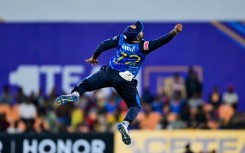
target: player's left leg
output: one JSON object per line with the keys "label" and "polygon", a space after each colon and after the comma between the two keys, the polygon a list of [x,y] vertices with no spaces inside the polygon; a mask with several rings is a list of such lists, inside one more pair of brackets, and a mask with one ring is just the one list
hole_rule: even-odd
{"label": "player's left leg", "polygon": [[76,86],[74,88],[71,92],[71,94],[66,95],[62,95],[57,98],[56,101],[59,104],[57,105],[62,105],[69,102],[74,102],[78,101],[79,97],[79,96],[88,91],[93,91],[102,88],[111,86],[110,76],[108,78],[107,67],[102,67],[101,70],[100,70],[84,79]]}
{"label": "player's left leg", "polygon": [[140,98],[136,87],[137,85],[137,80],[133,79],[134,80],[130,81],[123,80],[123,82],[119,83],[115,86],[114,87],[118,93],[123,99],[125,101],[128,108],[128,111],[124,120],[122,123],[117,124],[117,127],[122,136],[122,141],[127,145],[131,144],[131,140],[128,129],[129,125],[134,121],[141,109],[140,102]]}

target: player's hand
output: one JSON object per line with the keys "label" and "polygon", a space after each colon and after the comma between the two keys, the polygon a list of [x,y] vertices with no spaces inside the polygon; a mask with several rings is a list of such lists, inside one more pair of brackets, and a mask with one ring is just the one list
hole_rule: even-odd
{"label": "player's hand", "polygon": [[84,60],[87,62],[92,66],[96,65],[97,63],[98,65],[98,60],[93,58],[94,57],[89,57],[91,58]]}
{"label": "player's hand", "polygon": [[176,24],[173,30],[174,31],[177,33],[179,33],[183,30],[183,26],[181,24],[177,24],[177,26]]}

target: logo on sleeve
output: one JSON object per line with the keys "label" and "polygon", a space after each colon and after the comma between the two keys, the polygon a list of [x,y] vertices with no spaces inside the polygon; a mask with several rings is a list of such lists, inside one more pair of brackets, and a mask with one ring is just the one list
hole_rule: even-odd
{"label": "logo on sleeve", "polygon": [[145,41],[144,44],[144,50],[149,50],[149,41]]}

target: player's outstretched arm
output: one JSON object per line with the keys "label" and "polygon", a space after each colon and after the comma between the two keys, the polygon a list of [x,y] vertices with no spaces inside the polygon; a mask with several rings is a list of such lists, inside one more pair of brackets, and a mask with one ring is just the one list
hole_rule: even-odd
{"label": "player's outstretched arm", "polygon": [[100,43],[100,44],[96,49],[93,54],[90,58],[85,60],[87,62],[91,65],[93,66],[94,65],[98,64],[98,60],[97,59],[101,53],[105,51],[110,49],[115,48],[118,46],[119,38],[119,36],[116,36],[110,39],[108,39]]}
{"label": "player's outstretched arm", "polygon": [[140,49],[146,54],[147,54],[151,52],[168,43],[178,34],[183,30],[183,26],[180,24],[176,24],[174,28],[167,34],[157,39],[150,41],[146,41],[142,44],[140,45]]}

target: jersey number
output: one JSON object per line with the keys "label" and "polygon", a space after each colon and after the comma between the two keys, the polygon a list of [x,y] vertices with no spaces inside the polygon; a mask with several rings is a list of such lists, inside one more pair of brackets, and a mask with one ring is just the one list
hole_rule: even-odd
{"label": "jersey number", "polygon": [[117,63],[123,59],[124,58],[138,58],[136,59],[138,60],[134,61],[125,62],[126,65],[130,65],[128,64],[133,65],[134,65],[138,62],[139,62],[141,58],[139,56],[135,55],[127,55],[126,53],[122,52],[121,51],[121,56],[117,59],[116,63]]}

